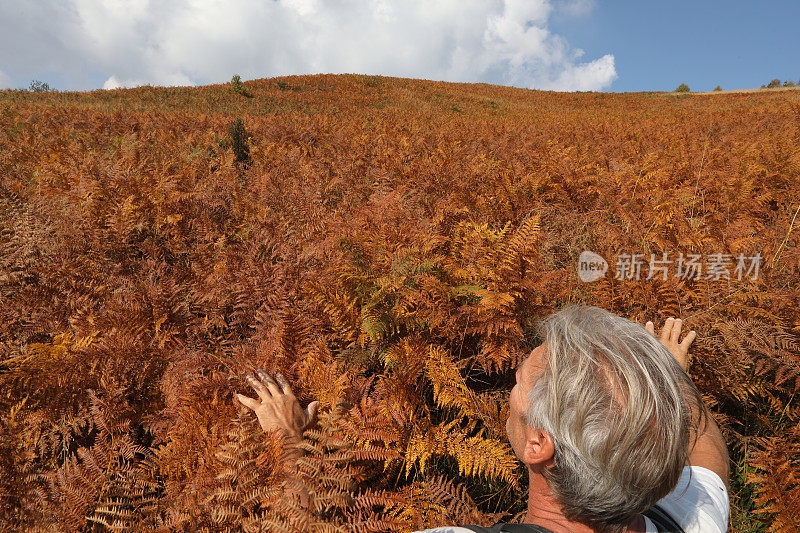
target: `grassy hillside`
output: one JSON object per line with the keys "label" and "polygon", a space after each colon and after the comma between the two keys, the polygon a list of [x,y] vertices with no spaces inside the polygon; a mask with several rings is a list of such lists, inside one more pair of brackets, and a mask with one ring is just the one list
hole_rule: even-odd
{"label": "grassy hillside", "polygon": [[[640,322],[678,316],[697,334],[690,371],[722,426],[732,458],[732,532],[800,530],[800,406],[800,291],[800,91],[713,95],[565,93],[359,75],[317,75],[246,81],[247,97],[224,85],[63,93],[0,92],[0,517],[4,530],[46,526],[56,520],[71,532],[123,527],[139,530],[284,528],[295,532],[325,524],[364,531],[407,531],[441,524],[510,521],[525,509],[528,487],[503,434],[512,369],[536,343],[532,323],[570,302],[596,305]],[[248,391],[244,377],[257,368],[285,373],[303,404],[317,398],[322,404],[319,431],[307,433],[309,453],[296,473],[281,463],[279,442],[261,437],[254,419],[234,406],[233,393]],[[729,277],[677,278],[675,264],[663,278],[615,279],[615,265],[629,254],[662,255],[700,254],[708,269],[713,254],[730,254]],[[587,284],[578,278],[577,261],[583,250],[595,251],[610,263],[604,278]],[[282,484],[304,484],[312,489],[312,510],[301,509],[280,489]],[[758,275],[736,276],[736,257],[763,257]],[[240,139],[231,129],[237,118],[245,128]]]}

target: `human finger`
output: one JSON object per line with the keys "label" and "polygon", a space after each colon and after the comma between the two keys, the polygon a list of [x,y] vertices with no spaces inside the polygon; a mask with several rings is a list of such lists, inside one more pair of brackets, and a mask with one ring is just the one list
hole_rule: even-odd
{"label": "human finger", "polygon": [[652,321],[647,321],[645,325],[645,329],[649,332],[655,336],[654,325]]}
{"label": "human finger", "polygon": [[307,419],[306,427],[312,426],[315,424],[319,408],[320,402],[315,400],[315,401],[311,402],[306,409]]}
{"label": "human finger", "polygon": [[271,376],[270,376],[263,370],[258,370],[257,373],[262,383],[267,387],[273,397],[282,394],[281,389]]}
{"label": "human finger", "polygon": [[672,329],[670,337],[670,340],[676,343],[678,343],[680,336],[681,329],[682,325],[682,319],[678,318],[674,320]]}
{"label": "human finger", "polygon": [[237,393],[235,396],[242,405],[249,408],[254,410],[260,405],[259,401],[242,395]]}
{"label": "human finger", "polygon": [[691,330],[680,344],[683,347],[688,348],[696,337],[696,332],[693,330]]}
{"label": "human finger", "polygon": [[660,342],[664,343],[668,342],[670,338],[674,322],[674,318],[669,316],[666,320],[662,329],[660,337]]}
{"label": "human finger", "polygon": [[262,381],[256,379],[252,376],[248,375],[246,379],[258,395],[262,400],[268,400],[273,396],[269,390]]}
{"label": "human finger", "polygon": [[289,383],[281,373],[276,373],[276,381],[281,388],[284,394],[294,396]]}

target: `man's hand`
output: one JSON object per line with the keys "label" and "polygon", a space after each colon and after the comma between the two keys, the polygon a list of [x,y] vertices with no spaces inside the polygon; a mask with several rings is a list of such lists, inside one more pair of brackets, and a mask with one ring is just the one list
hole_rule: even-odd
{"label": "man's hand", "polygon": [[[681,318],[676,319],[670,317],[666,320],[661,332],[659,340],[670,352],[677,360],[684,369],[688,371],[687,355],[691,344],[696,337],[696,333],[693,329],[687,334],[682,342],[678,343],[682,324]],[[644,328],[656,337],[653,321],[647,321]]]}
{"label": "man's hand", "polygon": [[[726,488],[726,498],[730,493],[730,459],[724,439],[712,413],[706,410],[708,414],[705,425],[700,428],[698,422],[698,436],[691,449],[686,464],[690,466],[699,466],[711,470],[720,477]],[[679,362],[684,369],[688,371],[687,358],[689,347],[696,336],[695,330],[691,330],[686,336],[682,342],[678,343],[681,327],[681,319],[675,319],[671,317],[666,320],[659,339]],[[646,329],[655,336],[653,323],[649,320],[645,325]],[[694,407],[690,406],[695,416],[696,414]]]}
{"label": "man's hand", "polygon": [[300,405],[285,378],[279,372],[274,379],[262,370],[257,371],[258,378],[248,375],[248,381],[258,395],[260,400],[250,398],[236,393],[236,397],[240,403],[254,411],[264,432],[276,430],[284,432],[286,436],[293,440],[300,440],[305,429],[315,424],[319,401],[312,401],[304,411]]}

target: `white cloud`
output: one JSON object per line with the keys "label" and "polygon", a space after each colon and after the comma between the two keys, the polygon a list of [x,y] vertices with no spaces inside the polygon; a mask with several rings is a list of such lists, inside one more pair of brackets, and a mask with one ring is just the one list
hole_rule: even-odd
{"label": "white cloud", "polygon": [[11,78],[1,70],[0,71],[0,90],[13,88]]}
{"label": "white cloud", "polygon": [[[150,82],[142,79],[129,79],[119,80],[116,76],[112,75],[104,82],[102,88],[107,90],[111,90],[121,88],[131,88],[151,84],[149,85],[154,85]],[[186,76],[182,74],[175,74],[162,77],[164,81],[158,85],[173,86],[194,86],[195,84]]]}
{"label": "white cloud", "polygon": [[596,90],[598,85],[604,85],[608,79],[612,81],[617,78],[613,55],[606,55],[589,63],[571,66],[570,68],[564,70],[553,84],[554,87],[569,87],[573,90],[581,90],[585,91]]}
{"label": "white cloud", "polygon": [[558,7],[559,10],[568,15],[576,17],[580,17],[589,15],[592,12],[596,5],[596,0],[563,0]]}
{"label": "white cloud", "polygon": [[[235,72],[248,79],[283,75],[350,72],[465,82],[480,82],[563,90],[597,90],[607,87],[616,77],[613,55],[582,62],[582,50],[571,49],[564,39],[548,31],[548,20],[554,9],[587,14],[593,7],[593,0],[342,0],[335,2],[320,0],[279,0],[256,3],[249,0],[174,0],[164,3],[147,0],[34,0],[19,3],[0,0],[0,61],[21,76],[38,77],[43,70],[59,72],[74,84],[85,84],[99,73],[105,78],[104,88],[129,87],[140,85],[189,85],[227,82]],[[13,45],[25,41],[25,47]]]}
{"label": "white cloud", "polygon": [[121,88],[129,88],[136,87],[147,84],[147,82],[140,80],[120,80],[116,78],[118,77],[112,75],[103,84],[102,88],[106,90],[111,90]]}

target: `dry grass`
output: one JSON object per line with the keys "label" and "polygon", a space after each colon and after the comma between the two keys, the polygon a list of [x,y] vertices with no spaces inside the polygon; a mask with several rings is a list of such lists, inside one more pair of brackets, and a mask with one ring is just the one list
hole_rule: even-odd
{"label": "dry grass", "polygon": [[766,89],[767,88],[749,89],[737,89],[717,91],[694,92],[686,93],[681,94],[704,95],[708,95],[712,94],[716,95],[720,94],[743,93],[770,93],[778,91],[791,91],[800,90],[800,86],[793,87],[778,87]]}

